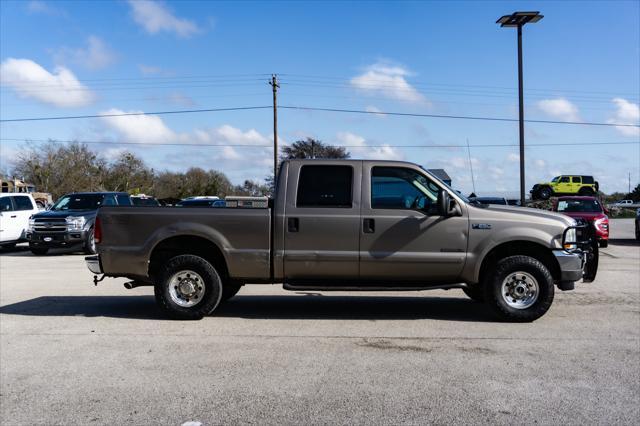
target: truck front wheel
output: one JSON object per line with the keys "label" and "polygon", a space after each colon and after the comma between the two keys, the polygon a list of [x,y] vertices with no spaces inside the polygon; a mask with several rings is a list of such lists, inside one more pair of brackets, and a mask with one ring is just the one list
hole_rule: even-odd
{"label": "truck front wheel", "polygon": [[496,313],[498,317],[506,321],[517,322],[531,322],[545,314],[552,304],[554,296],[554,288],[553,279],[548,269],[537,259],[527,256],[511,256],[503,259],[497,263],[493,274],[486,277],[485,284],[485,293],[486,301],[492,310]]}
{"label": "truck front wheel", "polygon": [[198,320],[214,311],[221,301],[223,289],[221,279],[215,268],[207,261],[200,257],[192,255],[179,255],[170,259],[159,272],[155,287],[155,298],[159,306],[171,319]]}

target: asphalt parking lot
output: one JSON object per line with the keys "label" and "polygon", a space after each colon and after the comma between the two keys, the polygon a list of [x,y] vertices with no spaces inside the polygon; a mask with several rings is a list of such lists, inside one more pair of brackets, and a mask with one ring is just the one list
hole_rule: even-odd
{"label": "asphalt parking lot", "polygon": [[572,424],[637,424],[640,420],[640,246],[633,239],[633,220],[613,220],[611,246],[602,250],[598,278],[593,284],[579,284],[574,292],[559,292],[548,315],[531,324],[496,323],[486,309],[466,298],[460,290],[405,293],[290,293],[277,286],[246,286],[213,316],[197,322],[171,322],[158,315],[150,288],[124,289],[122,280],[106,280],[94,287],[81,255],[59,253],[37,258],[23,248],[0,254],[0,421],[3,425],[150,424],[179,425],[191,420],[209,424],[421,424],[425,423]]}

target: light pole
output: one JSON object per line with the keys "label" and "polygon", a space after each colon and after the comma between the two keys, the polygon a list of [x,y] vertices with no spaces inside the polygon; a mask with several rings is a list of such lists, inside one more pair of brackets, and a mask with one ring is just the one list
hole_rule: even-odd
{"label": "light pole", "polygon": [[518,59],[519,110],[519,137],[520,159],[520,192],[521,206],[525,206],[525,169],[524,130],[524,112],[523,89],[522,51],[522,28],[525,24],[539,22],[543,17],[539,12],[515,12],[510,15],[504,15],[495,22],[501,24],[501,27],[517,27]]}

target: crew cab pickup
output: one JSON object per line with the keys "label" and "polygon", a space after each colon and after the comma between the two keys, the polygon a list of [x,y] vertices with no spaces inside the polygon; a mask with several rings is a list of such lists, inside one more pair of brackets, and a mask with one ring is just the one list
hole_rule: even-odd
{"label": "crew cab pickup", "polygon": [[552,304],[555,287],[570,291],[578,280],[592,281],[598,266],[584,267],[594,256],[580,240],[581,231],[572,217],[528,208],[472,204],[419,165],[404,162],[349,160],[291,160],[281,163],[275,197],[267,203],[243,203],[251,207],[210,207],[190,208],[170,207],[100,208],[95,225],[95,239],[98,255],[85,258],[93,274],[133,279],[124,286],[154,285],[157,303],[168,316],[178,319],[199,319],[211,313],[225,300],[235,295],[242,285],[280,283],[288,290],[415,290],[460,288],[473,300],[486,302],[500,318],[510,321],[532,321],[543,315]]}

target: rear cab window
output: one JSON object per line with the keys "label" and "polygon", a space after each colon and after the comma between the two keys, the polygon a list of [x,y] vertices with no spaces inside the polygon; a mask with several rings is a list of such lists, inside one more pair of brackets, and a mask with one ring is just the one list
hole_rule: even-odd
{"label": "rear cab window", "polygon": [[296,200],[296,207],[352,208],[353,203],[353,170],[352,166],[333,165],[304,165],[300,170]]}
{"label": "rear cab window", "polygon": [[582,176],[582,183],[587,184],[594,184],[594,180],[592,176]]}

